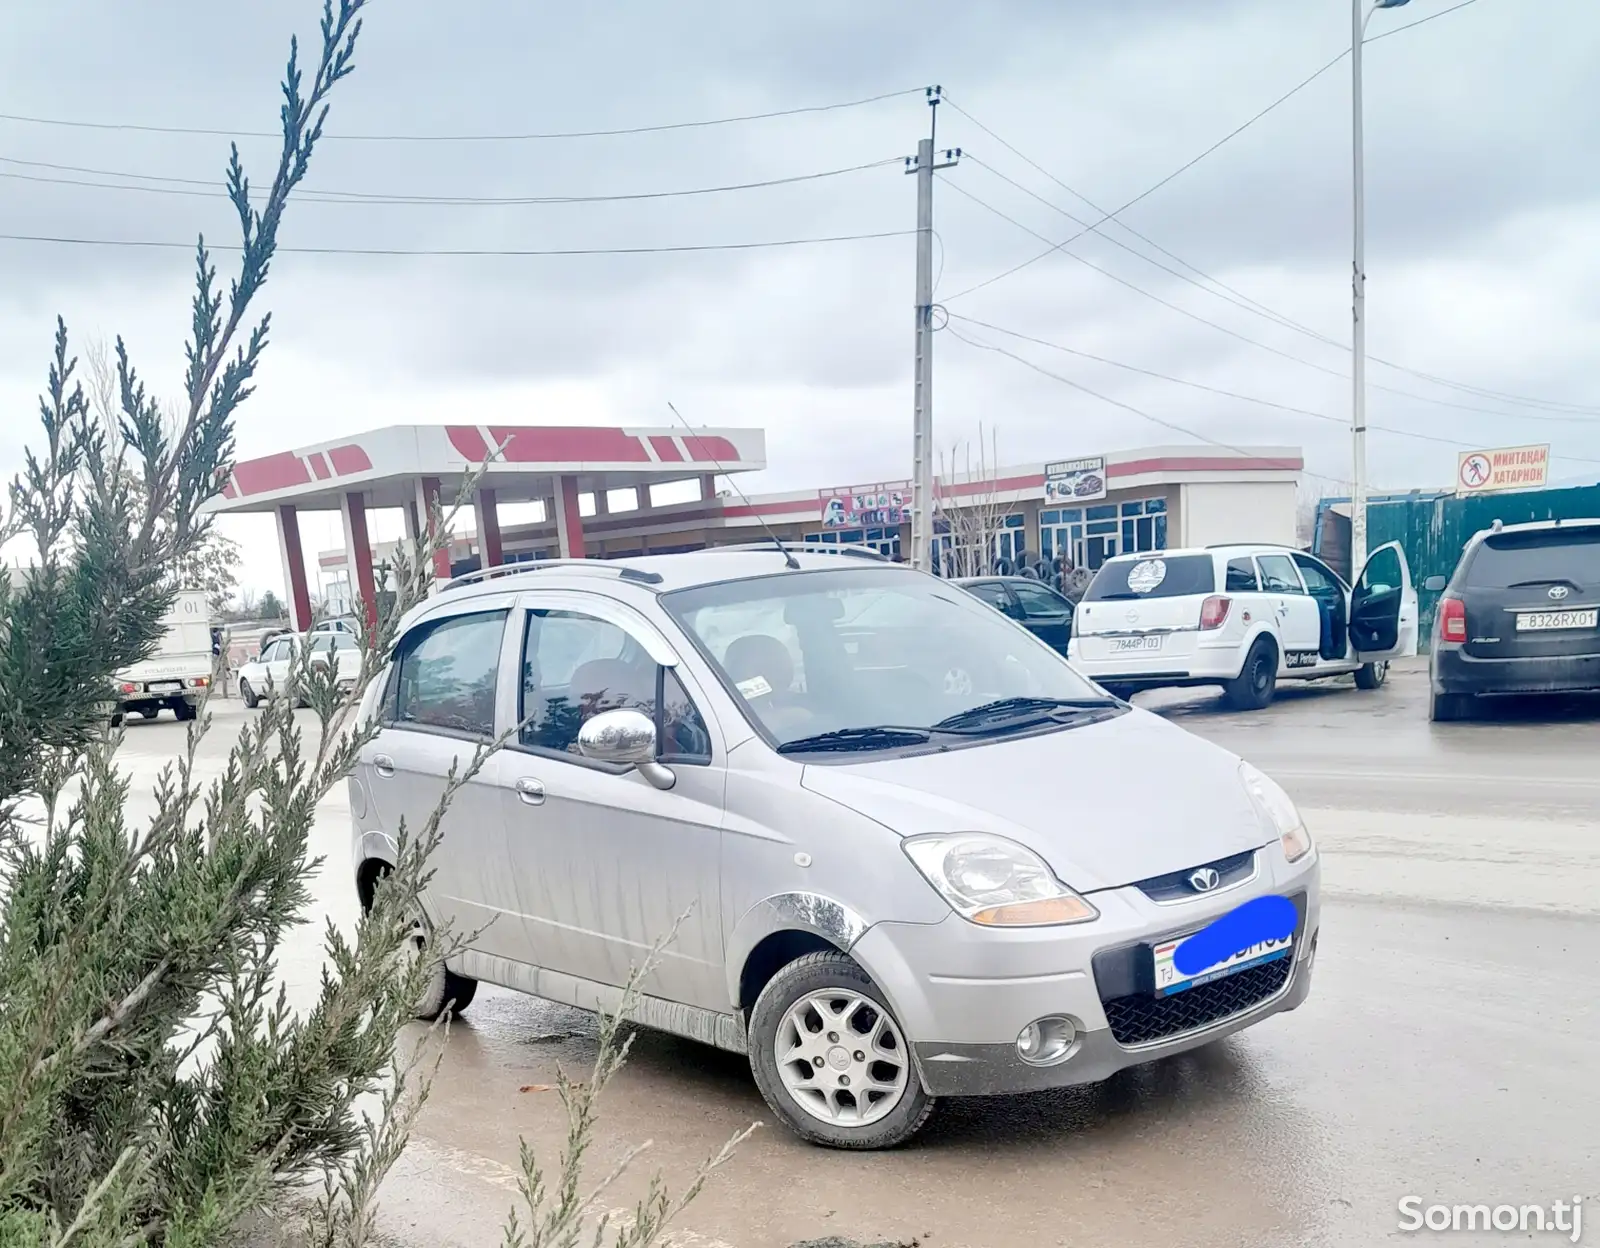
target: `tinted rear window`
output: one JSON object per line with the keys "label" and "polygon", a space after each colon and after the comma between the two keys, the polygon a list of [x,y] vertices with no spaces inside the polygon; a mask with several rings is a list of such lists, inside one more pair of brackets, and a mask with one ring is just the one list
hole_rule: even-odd
{"label": "tinted rear window", "polygon": [[1154,553],[1149,558],[1109,562],[1103,565],[1085,595],[1086,601],[1173,597],[1191,595],[1208,595],[1215,592],[1214,560],[1208,555],[1163,556]]}
{"label": "tinted rear window", "polygon": [[1466,570],[1465,584],[1481,588],[1507,588],[1518,584],[1568,581],[1589,585],[1600,584],[1600,528],[1501,534],[1486,538],[1478,548]]}

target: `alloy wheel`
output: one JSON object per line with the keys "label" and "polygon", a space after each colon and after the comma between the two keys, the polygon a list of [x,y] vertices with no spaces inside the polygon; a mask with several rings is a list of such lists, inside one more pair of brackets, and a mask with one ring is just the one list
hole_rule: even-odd
{"label": "alloy wheel", "polygon": [[871,998],[845,988],[827,988],[807,994],[788,1008],[774,1036],[774,1054],[783,1084],[793,1101],[812,1117],[837,1126],[866,1126],[887,1116],[904,1097],[910,1076],[910,1056],[903,1036],[892,1018]]}

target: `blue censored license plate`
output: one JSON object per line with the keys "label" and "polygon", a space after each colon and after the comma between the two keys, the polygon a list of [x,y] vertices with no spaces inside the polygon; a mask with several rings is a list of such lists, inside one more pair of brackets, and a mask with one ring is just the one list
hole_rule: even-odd
{"label": "blue censored license plate", "polygon": [[1293,936],[1280,939],[1261,941],[1234,955],[1186,977],[1174,964],[1174,953],[1185,937],[1168,940],[1151,947],[1155,995],[1159,997],[1169,996],[1257,966],[1288,957],[1292,952]]}

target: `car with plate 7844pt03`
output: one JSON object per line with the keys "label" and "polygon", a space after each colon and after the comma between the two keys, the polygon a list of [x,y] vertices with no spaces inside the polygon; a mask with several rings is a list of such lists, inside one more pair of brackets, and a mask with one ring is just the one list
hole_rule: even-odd
{"label": "car with plate 7844pt03", "polygon": [[1120,556],[1103,563],[1074,615],[1069,655],[1077,669],[1120,697],[1148,688],[1222,685],[1230,706],[1256,710],[1270,703],[1278,682],[1353,675],[1359,689],[1376,689],[1385,681],[1389,660],[1417,654],[1419,605],[1404,552],[1397,542],[1373,550],[1352,588],[1324,562],[1302,551],[1270,545],[1231,545]]}
{"label": "car with plate 7844pt03", "polygon": [[[1099,1081],[1121,1069],[1204,1045],[1301,1004],[1309,991],[1319,928],[1319,858],[1294,804],[1273,781],[1225,750],[1098,690],[1048,645],[957,586],[863,552],[792,553],[772,547],[499,568],[448,587],[405,617],[387,669],[362,706],[377,728],[350,782],[354,884],[365,905],[395,858],[400,825],[422,826],[451,772],[485,742],[510,734],[450,804],[414,931],[422,949],[441,926],[478,936],[438,968],[419,1013],[466,1009],[481,980],[591,1009],[617,1009],[641,952],[677,928],[632,1008],[634,1021],[742,1053],[774,1114],[804,1139],[835,1148],[884,1148],[911,1138],[943,1097],[1015,1093]],[[1270,895],[1293,905],[1293,930],[1180,972],[1178,944],[1245,902]]]}

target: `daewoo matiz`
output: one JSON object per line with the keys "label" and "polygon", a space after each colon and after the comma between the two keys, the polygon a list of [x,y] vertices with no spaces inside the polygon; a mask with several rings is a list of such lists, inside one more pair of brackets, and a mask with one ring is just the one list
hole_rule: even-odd
{"label": "daewoo matiz", "polygon": [[[792,553],[770,546],[620,560],[519,565],[455,583],[407,616],[385,675],[369,692],[365,710],[382,724],[350,783],[356,884],[365,900],[393,859],[400,820],[416,825],[435,806],[452,763],[498,735],[517,730],[450,806],[416,935],[421,944],[442,924],[481,935],[440,969],[420,1013],[466,1009],[480,980],[592,1010],[616,1008],[635,964],[687,914],[641,989],[637,1022],[747,1054],[762,1096],[795,1132],[818,1145],[878,1149],[909,1139],[942,1097],[1019,1092],[1101,1080],[1119,1069],[1201,1046],[1300,1004],[1309,992],[1319,921],[1317,853],[1294,804],[1273,781],[1225,751],[1106,694],[1030,633],[954,585],[858,551]],[[1248,900],[1268,894],[1293,902],[1295,929],[1186,976],[1174,964],[1177,941]]]}

